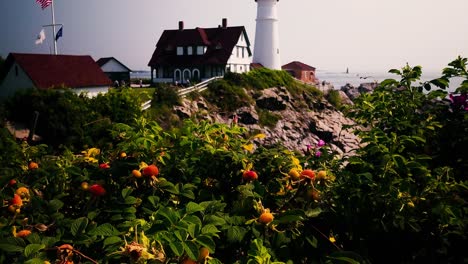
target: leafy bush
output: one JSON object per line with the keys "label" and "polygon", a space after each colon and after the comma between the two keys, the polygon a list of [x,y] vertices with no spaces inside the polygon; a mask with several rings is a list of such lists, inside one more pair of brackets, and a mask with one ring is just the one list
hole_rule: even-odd
{"label": "leafy bush", "polygon": [[36,111],[39,115],[36,129],[36,133],[43,138],[43,142],[50,145],[55,148],[62,146],[66,146],[70,148],[80,148],[84,145],[91,145],[96,144],[99,139],[108,140],[107,126],[112,122],[119,122],[132,123],[135,118],[141,116],[141,102],[137,94],[132,89],[125,89],[111,90],[105,94],[101,94],[94,98],[89,98],[84,95],[78,95],[69,90],[41,90],[34,89],[19,91],[10,99],[5,104],[8,120],[19,122],[26,124],[31,124]]}
{"label": "leafy bush", "polygon": [[[313,226],[321,211],[322,204],[309,193],[323,192],[330,180],[323,178],[319,181],[306,178],[292,178],[287,173],[291,168],[300,172],[302,168],[294,154],[282,148],[253,150],[252,140],[261,140],[262,135],[244,138],[245,130],[240,127],[203,122],[197,125],[188,121],[178,132],[166,132],[154,122],[141,119],[135,125],[115,124],[112,130],[115,144],[110,150],[88,149],[79,154],[67,152],[59,156],[35,156],[34,163],[20,160],[26,167],[19,173],[11,174],[17,182],[6,186],[0,195],[7,205],[0,213],[0,260],[5,263],[57,261],[90,261],[94,263],[181,263],[190,259],[210,263],[269,263],[280,259],[295,262],[324,260],[326,254],[337,251],[328,239],[328,230],[310,229],[303,226]],[[209,252],[210,257],[206,259],[199,252]],[[319,253],[315,255],[303,254],[310,250]],[[246,177],[255,174],[256,178]]]}
{"label": "leafy bush", "polygon": [[178,94],[177,89],[172,86],[166,85],[159,85],[161,86],[157,87],[155,92],[153,96],[152,106],[153,108],[157,108],[162,105],[165,105],[170,107],[181,104],[181,99],[179,95]]}
{"label": "leafy bush", "polygon": [[259,117],[259,124],[262,126],[270,127],[271,128],[275,127],[277,123],[281,118],[281,116],[279,115],[263,109],[257,108],[257,110]]}
{"label": "leafy bush", "polygon": [[[463,134],[453,135],[458,144],[445,145],[447,128],[459,127],[455,131],[467,128],[467,112],[455,111],[446,100],[446,92],[439,89],[424,93],[422,88],[431,89],[432,84],[444,88],[448,82],[447,75],[419,86],[412,86],[421,77],[421,67],[406,67],[401,70],[390,70],[401,76],[401,81],[391,79],[383,81],[379,87],[371,94],[363,94],[356,101],[350,116],[366,129],[356,130],[362,139],[363,147],[357,151],[357,156],[350,158],[348,166],[337,178],[333,192],[337,215],[336,223],[341,223],[340,232],[345,245],[359,252],[366,252],[374,262],[462,262],[466,255],[460,243],[466,242],[467,226],[466,214],[467,208],[466,199],[460,197],[467,197],[467,181],[454,166],[461,157],[466,158],[466,151],[450,154],[449,158],[442,156],[440,150],[444,149],[453,151],[462,146],[467,147],[467,137]],[[466,68],[466,60],[459,59],[443,72],[457,72],[461,68]],[[452,123],[456,115],[460,123]],[[390,250],[399,254],[387,254]],[[468,81],[464,81],[464,87]]]}
{"label": "leafy bush", "polygon": [[342,105],[342,99],[338,91],[336,90],[330,90],[327,95],[326,98],[330,103],[338,109],[340,109]]}
{"label": "leafy bush", "polygon": [[248,106],[251,102],[250,97],[246,93],[244,89],[239,86],[233,85],[226,81],[227,80],[221,79],[223,80],[218,80],[209,84],[206,92],[207,96],[206,97],[208,101],[217,106],[223,111],[231,112],[239,108],[244,106]]}
{"label": "leafy bush", "polygon": [[265,68],[258,68],[260,69],[255,69],[245,74],[245,80],[248,85],[256,89],[263,89],[280,86],[285,87],[293,86],[295,82],[292,76],[285,71],[281,71],[273,70]]}

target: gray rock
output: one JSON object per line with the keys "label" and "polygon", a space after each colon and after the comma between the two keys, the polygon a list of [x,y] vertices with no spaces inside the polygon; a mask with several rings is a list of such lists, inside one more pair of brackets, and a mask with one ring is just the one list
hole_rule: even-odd
{"label": "gray rock", "polygon": [[245,107],[239,108],[236,112],[239,119],[239,123],[245,124],[246,125],[250,125],[257,124],[259,119],[259,118],[258,114],[253,106],[247,106]]}
{"label": "gray rock", "polygon": [[272,111],[276,111],[285,110],[287,106],[285,102],[288,102],[290,97],[289,96],[285,91],[279,88],[271,88],[263,90],[262,89],[262,94],[256,101],[256,103],[258,107]]}

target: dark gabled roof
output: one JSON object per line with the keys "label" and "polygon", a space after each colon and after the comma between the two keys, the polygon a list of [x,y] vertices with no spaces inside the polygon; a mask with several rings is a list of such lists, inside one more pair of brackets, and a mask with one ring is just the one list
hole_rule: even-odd
{"label": "dark gabled roof", "polygon": [[282,66],[282,69],[285,70],[294,70],[311,71],[315,71],[316,69],[316,68],[298,61],[294,61],[292,62],[291,62]]}
{"label": "dark gabled roof", "polygon": [[73,88],[85,87],[106,86],[112,85],[111,81],[104,73],[96,62],[89,55],[59,55],[37,54],[30,54],[10,53],[5,64],[5,75],[15,61],[22,68],[37,88],[45,89],[52,87],[63,86]]}
{"label": "dark gabled roof", "polygon": [[132,70],[130,69],[125,65],[115,58],[113,57],[104,57],[106,58],[101,58],[96,61],[97,64],[101,67],[107,63],[112,60],[116,61],[118,63],[128,71],[130,72]]}
{"label": "dark gabled roof", "polygon": [[[177,30],[165,30],[162,34],[157,44],[154,52],[147,66],[172,65],[201,65],[212,64],[219,65],[226,64],[232,53],[233,49],[237,43],[241,35],[244,34],[246,43],[248,44],[248,52],[251,56],[250,44],[244,26],[238,26],[236,27],[201,28]],[[179,45],[184,47],[191,46],[207,46],[206,54],[200,55],[196,55],[196,49],[193,50],[193,55],[188,55],[178,56],[175,51]]]}

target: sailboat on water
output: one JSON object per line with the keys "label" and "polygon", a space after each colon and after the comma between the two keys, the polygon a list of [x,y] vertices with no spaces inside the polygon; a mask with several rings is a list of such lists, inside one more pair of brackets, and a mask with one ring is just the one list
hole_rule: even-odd
{"label": "sailboat on water", "polygon": [[349,68],[347,66],[346,70],[346,74],[349,74]]}

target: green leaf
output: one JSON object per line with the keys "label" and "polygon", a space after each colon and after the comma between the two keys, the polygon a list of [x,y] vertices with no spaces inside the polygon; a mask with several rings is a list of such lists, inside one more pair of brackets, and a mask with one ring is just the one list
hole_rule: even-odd
{"label": "green leaf", "polygon": [[7,252],[13,253],[14,252],[23,252],[24,248],[24,247],[19,246],[10,244],[0,244],[0,250]]}
{"label": "green leaf", "polygon": [[193,191],[191,190],[182,190],[180,193],[180,195],[192,200],[195,199],[195,195]]}
{"label": "green leaf", "polygon": [[157,211],[157,215],[163,216],[165,218],[172,224],[175,224],[179,218],[177,214],[171,208],[167,207],[162,207]]}
{"label": "green leaf", "polygon": [[201,232],[203,234],[216,234],[221,231],[214,225],[210,224],[203,226]]}
{"label": "green leaf", "polygon": [[137,198],[133,196],[129,196],[125,198],[125,200],[124,204],[129,205],[133,205],[137,203]]}
{"label": "green leaf", "polygon": [[82,217],[77,219],[71,224],[70,230],[73,236],[77,236],[79,234],[83,233],[83,232],[86,228],[88,224],[88,220],[86,217]]}
{"label": "green leaf", "polygon": [[306,237],[306,239],[311,246],[315,248],[317,248],[317,245],[318,241],[315,236],[312,236],[312,240],[310,237]]}
{"label": "green leaf", "polygon": [[115,244],[119,243],[123,240],[119,237],[117,236],[110,236],[112,237],[108,237],[104,240],[103,244],[103,248],[104,247]]}
{"label": "green leaf", "polygon": [[200,244],[200,245],[209,249],[209,251],[213,253],[215,251],[216,245],[213,239],[210,237],[202,235],[202,236],[197,237],[195,241]]}
{"label": "green leaf", "polygon": [[448,87],[449,83],[449,80],[445,78],[442,77],[442,78],[435,79],[430,81],[430,83],[435,85],[436,86],[444,89]]}
{"label": "green leaf", "polygon": [[447,96],[447,92],[442,90],[434,90],[436,91],[432,91],[427,95],[428,97],[428,99],[433,100],[431,99],[439,98],[443,99],[444,98]]}
{"label": "green leaf", "polygon": [[184,252],[184,248],[181,242],[173,242],[169,244],[169,246],[176,256],[181,256]]}
{"label": "green leaf", "polygon": [[215,258],[209,258],[207,261],[208,264],[223,264],[221,261]]}
{"label": "green leaf", "polygon": [[[218,226],[221,226],[226,224],[226,220],[218,216],[212,215],[208,215],[204,217],[204,223],[206,224],[210,224]],[[242,217],[242,219],[239,222],[238,220],[237,224],[241,224],[244,222]],[[232,224],[236,224],[237,223],[232,223]]]}
{"label": "green leaf", "polygon": [[234,243],[241,242],[246,234],[247,232],[247,230],[245,228],[237,226],[232,226],[227,229],[227,241],[230,243]]}
{"label": "green leaf", "polygon": [[194,242],[190,241],[185,241],[187,242],[183,243],[183,247],[189,258],[194,259],[194,260],[198,259],[199,249],[197,245]]}
{"label": "green leaf", "polygon": [[155,196],[151,196],[147,197],[148,200],[154,208],[157,208],[157,204],[158,204],[160,200],[159,197]]}
{"label": "green leaf", "polygon": [[41,240],[41,238],[39,234],[35,232],[31,233],[28,237],[27,235],[26,240],[30,242],[32,244],[39,244],[44,243]]}
{"label": "green leaf", "polygon": [[159,184],[159,188],[162,190],[166,191],[170,193],[178,195],[179,193],[179,192],[176,188],[174,184],[166,180],[161,180]]}
{"label": "green leaf", "polygon": [[26,258],[29,258],[41,250],[45,248],[45,245],[43,244],[30,244],[26,246],[24,250],[24,254]]}
{"label": "green leaf", "polygon": [[133,190],[130,188],[124,188],[123,190],[122,188],[121,194],[123,199],[125,199],[131,194]]}
{"label": "green leaf", "polygon": [[106,223],[97,227],[89,232],[90,235],[105,236],[117,236],[121,234],[115,227],[108,223]]}
{"label": "green leaf", "polygon": [[177,230],[172,233],[177,237],[178,240],[182,242],[186,240],[187,234],[187,232],[183,230]]}
{"label": "green leaf", "polygon": [[390,72],[388,73],[398,74],[396,75],[401,75],[401,71],[397,69],[392,69],[388,71]]}
{"label": "green leaf", "polygon": [[318,206],[317,208],[311,209],[305,212],[306,216],[310,218],[314,218],[319,216],[322,211]]}
{"label": "green leaf", "polygon": [[186,213],[188,214],[192,214],[196,212],[203,211],[204,209],[203,207],[198,204],[197,204],[193,202],[189,202],[186,206]]}
{"label": "green leaf", "polygon": [[383,81],[380,84],[382,87],[391,86],[398,84],[398,82],[396,80],[392,79],[387,79]]}
{"label": "green leaf", "polygon": [[295,209],[297,210],[290,210],[283,213],[277,216],[274,221],[276,222],[274,223],[289,223],[293,222],[300,221],[304,220],[306,217],[305,212],[299,209]]}
{"label": "green leaf", "polygon": [[189,223],[187,230],[189,234],[192,238],[195,238],[197,234],[196,233],[197,229],[198,229],[196,224],[191,223],[190,225]]}
{"label": "green leaf", "polygon": [[62,201],[54,199],[49,202],[48,207],[49,211],[54,212],[52,211],[57,211],[61,208],[63,207],[64,203]]}
{"label": "green leaf", "polygon": [[24,262],[24,264],[44,264],[44,260],[40,258],[35,258],[31,259],[27,261]]}

